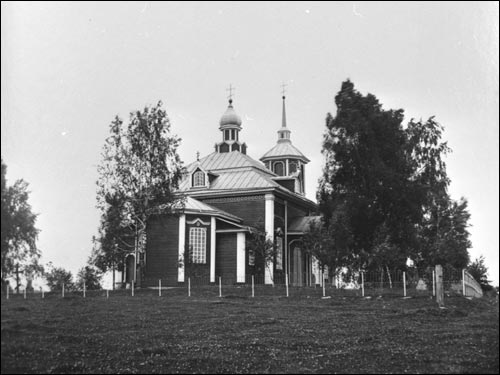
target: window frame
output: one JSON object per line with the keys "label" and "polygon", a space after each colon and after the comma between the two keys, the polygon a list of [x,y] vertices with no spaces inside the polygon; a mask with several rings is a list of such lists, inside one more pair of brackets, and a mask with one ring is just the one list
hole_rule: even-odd
{"label": "window frame", "polygon": [[207,227],[189,227],[189,241],[190,259],[191,263],[196,264],[206,264],[207,236]]}

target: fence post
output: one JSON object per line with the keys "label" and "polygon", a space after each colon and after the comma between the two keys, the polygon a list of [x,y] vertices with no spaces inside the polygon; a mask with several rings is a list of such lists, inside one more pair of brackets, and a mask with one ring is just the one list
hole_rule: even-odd
{"label": "fence post", "polygon": [[323,275],[323,297],[325,297],[325,278],[326,280],[324,273]]}
{"label": "fence post", "polygon": [[219,297],[222,297],[221,282],[221,277],[219,277]]}
{"label": "fence post", "polygon": [[134,296],[134,280],[132,280],[131,285],[131,295]]}
{"label": "fence post", "polygon": [[84,282],[83,287],[83,298],[86,298],[86,286]]}
{"label": "fence post", "polygon": [[289,293],[288,280],[287,274],[285,274],[286,290],[286,295],[287,299],[289,297]]}
{"label": "fence post", "polygon": [[62,287],[62,298],[64,298],[65,287],[63,282]]}
{"label": "fence post", "polygon": [[404,293],[404,297],[406,297],[406,273],[407,272],[403,271],[403,281]]}
{"label": "fence post", "polygon": [[44,298],[44,291],[42,287],[41,289],[41,294],[43,300]]}
{"label": "fence post", "polygon": [[436,270],[436,300],[439,306],[440,307],[444,307],[444,292],[443,277],[442,266],[441,265],[437,265],[435,266]]}
{"label": "fence post", "polygon": [[364,273],[365,272],[361,271],[361,283],[362,293],[362,297],[366,296],[365,295],[364,284]]}
{"label": "fence post", "polygon": [[436,295],[436,287],[435,282],[436,284],[436,279],[435,270],[433,270],[432,273],[432,283],[433,293],[433,297],[437,296]]}
{"label": "fence post", "polygon": [[159,279],[159,297],[161,297],[161,279]]}
{"label": "fence post", "polygon": [[254,297],[254,275],[252,275],[252,297]]}
{"label": "fence post", "polygon": [[6,287],[6,299],[9,299],[9,284],[7,284]]}
{"label": "fence post", "polygon": [[463,294],[464,298],[466,296],[466,292],[465,277],[465,269],[462,269],[462,278],[463,290]]}
{"label": "fence post", "polygon": [[26,288],[25,288],[23,293],[24,295],[24,299],[26,299]]}
{"label": "fence post", "polygon": [[109,291],[110,290],[106,289],[106,298],[109,299]]}
{"label": "fence post", "polygon": [[188,277],[188,278],[188,297],[192,296],[191,295],[190,279],[190,277]]}

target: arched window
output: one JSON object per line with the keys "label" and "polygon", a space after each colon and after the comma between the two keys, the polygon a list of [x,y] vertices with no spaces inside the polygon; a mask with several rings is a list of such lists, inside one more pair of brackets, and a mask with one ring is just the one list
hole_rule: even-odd
{"label": "arched window", "polygon": [[193,187],[204,186],[205,186],[205,173],[199,170],[193,174]]}
{"label": "arched window", "polygon": [[274,173],[275,173],[279,176],[283,176],[284,174],[284,166],[283,162],[279,161],[278,162],[274,162]]}

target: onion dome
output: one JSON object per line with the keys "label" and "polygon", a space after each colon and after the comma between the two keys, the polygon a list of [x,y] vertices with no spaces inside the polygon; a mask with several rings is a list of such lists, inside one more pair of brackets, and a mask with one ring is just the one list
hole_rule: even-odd
{"label": "onion dome", "polygon": [[235,111],[232,105],[232,100],[229,100],[229,105],[226,111],[223,115],[220,120],[220,125],[221,127],[225,127],[229,125],[235,125],[239,127],[241,126],[242,122],[242,121],[240,117]]}

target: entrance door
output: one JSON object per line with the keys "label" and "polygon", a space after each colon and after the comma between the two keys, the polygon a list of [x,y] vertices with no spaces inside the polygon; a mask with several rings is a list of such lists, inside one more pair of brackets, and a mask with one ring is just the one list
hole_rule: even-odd
{"label": "entrance door", "polygon": [[126,277],[125,281],[127,284],[131,284],[134,279],[134,275],[135,259],[134,255],[131,254],[126,257]]}

